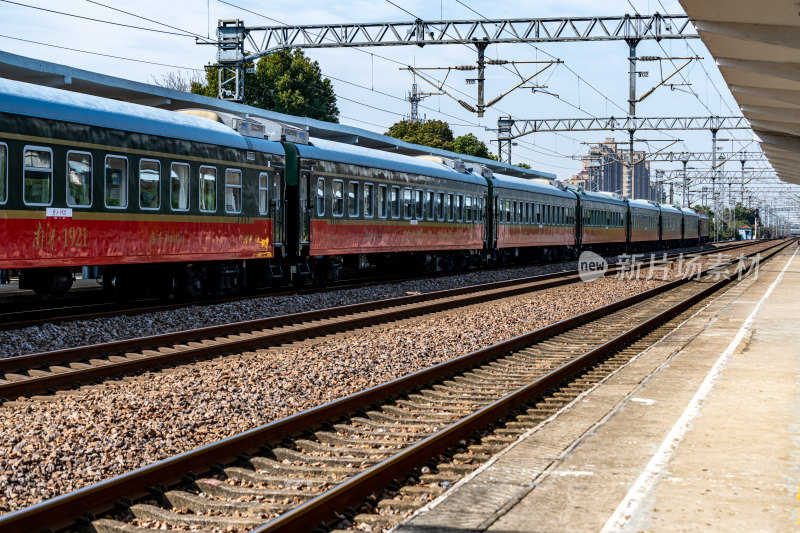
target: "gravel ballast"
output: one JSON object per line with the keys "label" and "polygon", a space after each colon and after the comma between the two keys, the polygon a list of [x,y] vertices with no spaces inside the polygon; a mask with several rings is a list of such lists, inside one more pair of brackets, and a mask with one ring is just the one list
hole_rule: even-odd
{"label": "gravel ballast", "polygon": [[368,287],[332,291],[313,294],[268,296],[221,304],[203,305],[190,305],[179,309],[96,319],[71,321],[13,330],[0,331],[0,359],[8,357],[172,332],[240,321],[251,320],[363,302],[393,298],[411,294],[421,294],[435,291],[576,269],[577,262],[572,261],[492,271],[477,271],[445,277],[379,284]]}
{"label": "gravel ballast", "polygon": [[[21,400],[0,408],[0,514],[16,510],[103,480],[376,385],[657,286],[660,280],[621,280],[613,278],[555,288],[430,316],[277,350],[264,350],[223,357],[118,381],[113,381],[40,400]],[[392,284],[393,289],[410,293],[410,285],[424,282]],[[241,316],[223,315],[224,321],[243,320]],[[497,274],[484,272],[464,275],[462,279],[476,275]],[[83,336],[81,344],[92,342]],[[367,299],[382,297],[373,293]]]}

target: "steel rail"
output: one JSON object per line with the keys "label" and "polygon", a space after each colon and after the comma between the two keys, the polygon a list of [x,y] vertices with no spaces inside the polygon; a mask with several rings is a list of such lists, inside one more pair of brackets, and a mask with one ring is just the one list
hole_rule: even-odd
{"label": "steel rail", "polygon": [[[330,421],[461,371],[533,343],[678,287],[691,281],[685,277],[602,307],[417,372],[228,438],[32,506],[0,517],[0,530],[17,531],[36,531],[46,527],[55,530],[69,526],[86,513],[99,513],[111,510],[117,502],[146,496],[150,487],[172,485],[186,479],[187,474],[207,472],[212,465],[228,462],[248,452],[262,449]],[[320,496],[304,504],[302,513],[290,512],[293,531],[316,528],[321,517],[330,518],[329,509],[340,508],[341,502],[353,502],[355,497],[337,490],[335,498]],[[404,452],[399,459],[389,459],[339,486],[358,487],[362,493],[369,488],[370,492],[387,479],[397,477],[402,465],[418,466],[420,459],[413,459]],[[439,450],[454,438],[464,436],[454,430],[444,430],[432,436],[433,440],[416,444],[408,450]],[[484,427],[490,423],[493,416],[484,408],[468,418],[462,428]],[[531,395],[534,387],[550,386],[569,370],[574,372],[578,365],[570,363],[559,375],[553,373],[524,388]],[[510,410],[517,400],[507,395],[496,408]],[[789,239],[767,249],[774,250],[767,259],[796,241]],[[286,518],[266,524],[268,528],[284,527]],[[715,284],[706,289],[706,294],[722,286]],[[613,341],[618,345],[624,341],[617,339]],[[655,325],[655,318],[647,322]]]}
{"label": "steel rail", "polygon": [[[0,359],[0,371],[8,374],[21,373],[33,368],[43,368],[53,365],[67,365],[97,357],[151,350],[145,357],[108,362],[83,368],[0,383],[0,397],[9,400],[20,396],[48,392],[113,377],[176,364],[183,362],[315,337],[339,331],[421,315],[486,301],[574,283],[580,281],[578,270],[568,271],[406,296],[387,300],[366,302],[293,314],[182,331],[152,336]],[[735,247],[728,247],[723,250],[708,250],[703,253],[725,252]],[[293,326],[281,331],[266,332],[264,330]],[[625,267],[618,266],[607,270],[606,275]],[[173,348],[155,353],[159,346]],[[198,341],[217,339],[211,343],[198,344]],[[230,337],[222,342],[218,339],[225,336]],[[328,322],[313,323],[322,319]],[[338,322],[334,317],[343,317]]]}
{"label": "steel rail", "polygon": [[[188,305],[208,306],[243,301],[266,297],[310,294],[314,294],[368,287],[381,284],[423,279],[434,279],[451,275],[453,273],[428,273],[423,275],[405,276],[380,276],[357,282],[353,280],[344,280],[329,287],[319,288],[300,288],[276,291],[260,290],[253,294],[216,298],[203,296],[176,303],[155,303],[158,298],[148,298],[123,304],[97,299],[98,294],[103,291],[99,289],[81,291],[87,294],[62,301],[47,302],[56,307],[35,307],[3,313],[2,309],[18,304],[26,306],[31,304],[27,301],[20,302],[8,298],[0,300],[0,331],[40,325],[45,322],[52,323],[117,316],[121,313],[130,314],[138,314],[179,309]],[[510,267],[486,269],[490,271],[524,267],[540,263],[527,263]],[[733,248],[743,245],[738,242]],[[697,253],[707,253],[706,249]],[[68,305],[73,300],[79,302]],[[145,305],[150,301],[154,305]]]}
{"label": "steel rail", "polygon": [[[482,430],[548,391],[614,353],[733,281],[736,271],[652,317],[632,327],[625,332],[548,373],[541,377],[396,454],[256,529],[253,533],[285,533],[315,529],[320,523],[331,520],[335,513],[363,502],[370,494],[381,490],[428,460],[457,445],[467,437]],[[791,245],[787,243],[765,257],[769,258]],[[674,288],[687,283],[685,279],[667,284]],[[514,350],[491,351],[496,357]],[[523,346],[532,344],[526,341]]]}

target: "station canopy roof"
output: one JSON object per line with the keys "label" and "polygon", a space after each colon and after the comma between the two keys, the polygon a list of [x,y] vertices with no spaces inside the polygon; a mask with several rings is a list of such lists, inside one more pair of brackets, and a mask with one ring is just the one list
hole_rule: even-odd
{"label": "station canopy roof", "polygon": [[679,0],[695,25],[702,40],[717,62],[721,72],[738,104],[754,130],[764,152],[781,180],[800,185],[800,3],[794,0]]}
{"label": "station canopy roof", "polygon": [[248,114],[306,129],[311,137],[351,144],[413,156],[428,155],[461,159],[467,163],[484,165],[496,173],[525,178],[556,179],[555,174],[536,170],[530,170],[500,162],[408,143],[383,135],[359,128],[300,117],[293,116],[162,87],[92,72],[59,64],[0,51],[0,77],[34,84],[59,88],[91,95],[172,110],[195,108],[215,110],[243,116]]}

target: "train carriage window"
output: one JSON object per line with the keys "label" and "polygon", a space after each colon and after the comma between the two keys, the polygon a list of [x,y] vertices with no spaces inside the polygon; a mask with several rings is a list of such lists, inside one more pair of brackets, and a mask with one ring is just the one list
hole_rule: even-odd
{"label": "train carriage window", "polygon": [[325,214],[325,177],[317,177],[316,198],[316,205],[317,215],[322,218]]}
{"label": "train carriage window", "polygon": [[343,181],[337,179],[333,181],[332,206],[332,215],[335,217],[339,217],[343,216],[344,212],[344,190]]}
{"label": "train carriage window", "polygon": [[259,173],[259,214],[269,214],[269,203],[268,199],[269,187],[269,174],[265,172]]}
{"label": "train carriage window", "polygon": [[242,174],[240,170],[230,169],[226,169],[225,184],[225,194],[226,212],[233,213],[240,213],[242,209]]}
{"label": "train carriage window", "polygon": [[483,197],[478,197],[477,202],[477,218],[478,222],[483,223],[484,213],[483,211],[485,203],[485,198]]}
{"label": "train carriage window", "polygon": [[105,206],[112,208],[123,208],[127,207],[127,170],[128,162],[127,158],[120,156],[106,156],[105,161]]}
{"label": "train carriage window", "polygon": [[347,199],[348,211],[348,217],[354,218],[358,217],[359,213],[359,182],[350,181],[348,184],[348,195]]}
{"label": "train carriage window", "polygon": [[466,212],[465,221],[468,222],[472,222],[473,219],[472,214],[473,205],[471,196],[466,196],[465,201],[465,206]]}
{"label": "train carriage window", "polygon": [[[199,169],[199,209],[203,212],[216,212],[217,208],[217,168],[210,166],[201,166]],[[259,177],[259,209],[260,213],[266,213],[266,189],[268,185],[266,173],[261,173]]]}
{"label": "train carriage window", "polygon": [[391,217],[396,219],[400,217],[400,188],[394,185],[391,189],[390,199],[391,203]]}
{"label": "train carriage window", "polygon": [[189,206],[189,180],[190,168],[188,164],[180,163],[172,163],[170,171],[171,203],[172,210],[188,210]]}
{"label": "train carriage window", "polygon": [[363,201],[364,205],[363,209],[365,218],[372,218],[374,215],[374,185],[371,183],[364,183],[364,194]]}
{"label": "train carriage window", "polygon": [[6,203],[7,199],[7,180],[8,172],[7,153],[8,153],[6,144],[0,143],[0,204]]}
{"label": "train carriage window", "polygon": [[24,151],[24,186],[23,199],[25,204],[30,205],[50,205],[52,201],[52,152],[49,148],[39,147],[26,147]]}
{"label": "train carriage window", "polygon": [[403,208],[403,218],[407,220],[412,218],[413,210],[413,197],[412,190],[407,187],[403,189],[403,196],[402,200]]}
{"label": "train carriage window", "polygon": [[518,221],[517,210],[518,212],[518,202],[516,201],[512,201],[511,208],[511,222],[513,223],[517,223]]}
{"label": "train carriage window", "polygon": [[415,218],[422,221],[424,212],[424,191],[418,188],[415,192],[415,199],[414,204]]}
{"label": "train carriage window", "polygon": [[453,221],[454,217],[454,208],[453,210],[454,204],[454,196],[452,193],[448,193],[445,198],[445,209],[446,219],[449,221]]}
{"label": "train carriage window", "polygon": [[274,205],[276,210],[278,211],[282,210],[282,176],[280,172],[276,172],[272,175],[271,184],[271,191],[270,195],[271,201]]}
{"label": "train carriage window", "polygon": [[387,213],[388,190],[386,185],[380,184],[378,190],[378,216],[381,218],[387,218]]}
{"label": "train carriage window", "polygon": [[505,216],[505,221],[506,223],[510,223],[511,219],[511,201],[509,200],[505,200],[504,204]]}
{"label": "train carriage window", "polygon": [[464,197],[462,194],[458,194],[455,198],[456,202],[455,207],[456,215],[455,217],[458,222],[463,221],[464,217]]}
{"label": "train carriage window", "polygon": [[155,160],[141,159],[139,167],[139,205],[141,209],[150,210],[160,209],[160,162]]}
{"label": "train carriage window", "polygon": [[91,154],[84,152],[77,152],[69,151],[67,154],[67,205],[73,207],[90,206],[92,201],[91,189],[92,185],[92,158]]}
{"label": "train carriage window", "polygon": [[435,209],[436,215],[436,219],[440,221],[444,221],[444,193],[438,192],[436,198],[436,204]]}
{"label": "train carriage window", "polygon": [[434,214],[435,192],[433,191],[427,191],[427,195],[425,208],[426,216],[426,220],[434,220]]}

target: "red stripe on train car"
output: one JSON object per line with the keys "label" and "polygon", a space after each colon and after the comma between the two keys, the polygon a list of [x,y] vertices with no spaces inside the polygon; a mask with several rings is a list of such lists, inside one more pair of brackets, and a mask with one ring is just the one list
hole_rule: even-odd
{"label": "red stripe on train car", "polygon": [[311,221],[311,232],[310,255],[336,255],[366,253],[423,251],[430,250],[474,250],[483,248],[483,224],[431,223],[404,220],[380,221],[360,221],[326,220],[318,219]]}
{"label": "red stripe on train car", "polygon": [[242,222],[165,221],[156,219],[144,221],[58,218],[21,219],[0,219],[0,233],[7,236],[0,254],[0,268],[30,268],[56,266],[71,266],[217,260],[233,260],[273,257],[272,219],[252,219]]}

